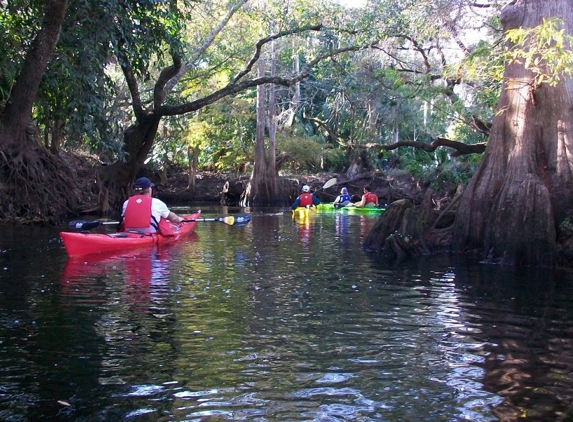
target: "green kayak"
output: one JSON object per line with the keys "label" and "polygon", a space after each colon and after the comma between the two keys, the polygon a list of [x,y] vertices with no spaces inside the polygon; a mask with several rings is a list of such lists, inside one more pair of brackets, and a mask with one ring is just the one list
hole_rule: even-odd
{"label": "green kayak", "polygon": [[332,203],[322,203],[316,206],[316,212],[321,213],[336,213],[334,212],[350,214],[371,215],[378,215],[382,214],[385,210],[385,208],[371,207],[363,207],[347,206],[339,208],[335,208]]}

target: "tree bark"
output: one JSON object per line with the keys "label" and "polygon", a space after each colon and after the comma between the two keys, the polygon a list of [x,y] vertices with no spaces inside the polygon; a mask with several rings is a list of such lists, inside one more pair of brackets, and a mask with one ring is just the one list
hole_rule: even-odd
{"label": "tree bark", "polygon": [[[278,182],[277,184],[278,174],[276,164],[276,145],[277,123],[277,110],[276,87],[275,85],[269,85],[268,90],[269,94],[268,115],[269,138],[267,166],[267,175],[271,178],[266,182],[270,188],[265,203],[270,203],[276,199],[278,192]],[[276,41],[271,42],[271,75],[272,77],[276,76],[276,67],[278,59],[278,54],[276,46]]]}
{"label": "tree bark", "polygon": [[[254,204],[255,201],[258,200],[260,195],[266,191],[263,178],[267,170],[267,159],[265,149],[265,111],[266,85],[258,85],[256,91],[256,127],[255,150],[255,161],[249,185],[249,195],[243,198],[244,205]],[[257,65],[258,78],[264,76],[265,70],[264,62],[260,60]]]}
{"label": "tree bark", "polygon": [[[257,103],[256,107],[257,122],[255,146],[255,161],[249,185],[241,201],[242,206],[253,205],[259,205],[286,204],[286,199],[282,198],[278,186],[278,175],[276,161],[275,136],[276,134],[276,108],[274,90],[274,86],[259,85],[257,88]],[[261,59],[258,64],[258,77],[263,78],[266,71],[264,62]],[[269,136],[268,149],[266,146],[265,127],[268,115],[268,130]],[[274,77],[274,63],[271,62],[271,77]],[[267,91],[268,93],[268,114],[266,105]],[[271,61],[276,59],[274,52]]]}
{"label": "tree bark", "polygon": [[76,180],[66,162],[59,157],[50,153],[41,140],[37,129],[32,122],[32,110],[42,78],[56,46],[68,5],[68,0],[47,0],[41,27],[26,54],[22,68],[1,116],[0,140],[0,213],[0,219],[16,221],[20,219],[57,222],[66,214],[77,207],[79,193],[76,187]]}
{"label": "tree bark", "polygon": [[188,146],[187,150],[188,166],[188,172],[189,176],[187,188],[194,192],[196,188],[196,179],[198,163],[199,153],[199,149]]}
{"label": "tree bark", "polygon": [[44,19],[42,27],[35,38],[27,54],[20,74],[8,100],[2,118],[2,135],[0,142],[4,144],[11,143],[20,145],[26,141],[26,130],[31,120],[32,107],[36,97],[41,81],[56,45],[68,5],[68,0],[48,0],[46,4]]}
{"label": "tree bark", "polygon": [[[481,164],[462,196],[454,225],[454,240],[457,251],[473,249],[482,251],[489,261],[512,265],[554,266],[557,262],[557,236],[559,224],[573,205],[572,161],[573,155],[573,126],[571,122],[571,110],[573,106],[573,79],[565,75],[557,86],[535,85],[533,73],[520,64],[513,63],[506,66],[501,94],[487,147]],[[563,19],[565,33],[572,35],[573,11],[568,0],[516,0],[504,8],[501,17],[504,30],[520,27],[531,28],[540,24],[543,18],[555,16]]]}

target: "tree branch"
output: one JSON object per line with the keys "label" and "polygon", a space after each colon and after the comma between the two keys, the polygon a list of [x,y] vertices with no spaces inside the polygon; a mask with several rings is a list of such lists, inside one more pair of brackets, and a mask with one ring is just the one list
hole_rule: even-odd
{"label": "tree branch", "polygon": [[119,52],[119,61],[129,89],[132,99],[132,106],[136,119],[139,120],[143,117],[144,113],[144,109],[142,104],[141,97],[137,80],[130,62],[126,54],[125,54],[120,47]]}
{"label": "tree branch", "polygon": [[333,130],[329,127],[327,122],[318,118],[306,115],[306,113],[304,113],[303,117],[310,122],[314,122],[317,126],[321,128],[326,132],[328,136],[335,140],[340,146],[346,146],[346,142]]}
{"label": "tree branch", "polygon": [[153,99],[154,109],[160,108],[164,101],[168,91],[165,88],[166,84],[170,82],[175,76],[177,76],[181,69],[181,59],[178,55],[172,54],[174,64],[162,70],[158,79],[155,84],[154,89],[154,94]]}
{"label": "tree branch", "polygon": [[289,35],[292,35],[308,31],[319,31],[324,27],[320,25],[311,25],[302,27],[287,31],[282,31],[278,33],[264,38],[258,41],[255,47],[255,51],[253,54],[246,67],[240,72],[231,80],[231,84],[235,83],[242,78],[247,74],[250,73],[254,65],[260,57],[263,46],[272,41]]}
{"label": "tree branch", "polygon": [[401,141],[388,145],[384,145],[373,143],[365,144],[366,148],[378,148],[385,151],[395,150],[400,147],[411,147],[421,149],[427,152],[433,152],[439,147],[447,147],[457,150],[450,155],[453,157],[464,155],[482,153],[485,151],[486,143],[466,144],[440,137],[438,137],[429,144],[427,143],[416,141]]}
{"label": "tree branch", "polygon": [[225,27],[232,17],[248,0],[240,0],[230,9],[225,16],[211,32],[200,46],[193,52],[189,61],[185,65],[180,67],[178,71],[165,86],[165,92],[170,92],[173,88],[186,73],[194,67],[197,60],[211,45],[217,36]]}
{"label": "tree branch", "polygon": [[[271,83],[288,87],[292,86],[310,76],[310,69],[315,65],[321,61],[332,56],[352,51],[356,51],[371,47],[371,45],[366,46],[354,46],[333,50],[310,61],[296,74],[290,78],[280,77],[264,77],[256,78],[237,83],[237,77],[232,80],[228,85],[204,97],[194,101],[175,106],[165,105],[160,108],[155,110],[156,114],[162,116],[172,116],[184,114],[198,110],[223,98],[228,96],[262,84],[267,84]],[[254,63],[252,58],[248,66],[252,66]],[[270,40],[271,36],[264,40]]]}

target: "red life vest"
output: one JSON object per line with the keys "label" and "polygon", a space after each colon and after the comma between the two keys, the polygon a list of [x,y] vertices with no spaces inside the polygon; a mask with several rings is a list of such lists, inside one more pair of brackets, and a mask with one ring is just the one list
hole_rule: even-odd
{"label": "red life vest", "polygon": [[378,197],[374,194],[369,192],[370,193],[365,194],[365,205],[369,203],[371,203],[376,204],[377,198]]}
{"label": "red life vest", "polygon": [[152,211],[151,213],[152,203],[152,198],[144,195],[134,195],[128,199],[128,203],[123,218],[123,226],[130,229],[147,228],[151,225]]}
{"label": "red life vest", "polygon": [[299,206],[301,207],[312,206],[313,204],[313,195],[310,193],[303,193],[300,195]]}

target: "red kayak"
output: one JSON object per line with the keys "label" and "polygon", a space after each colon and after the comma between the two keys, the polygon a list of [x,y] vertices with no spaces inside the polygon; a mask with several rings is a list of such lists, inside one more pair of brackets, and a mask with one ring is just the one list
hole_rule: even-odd
{"label": "red kayak", "polygon": [[[119,232],[106,234],[102,233],[74,232],[61,232],[60,236],[63,241],[66,251],[69,256],[73,256],[105,252],[122,251],[128,248],[144,247],[169,243],[183,239],[194,231],[197,221],[184,222],[179,224],[177,233],[173,236],[166,236],[156,233]],[[186,220],[197,220],[201,212],[200,210],[192,214],[182,217]]]}

